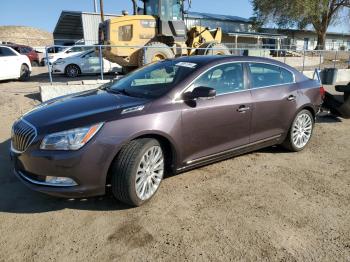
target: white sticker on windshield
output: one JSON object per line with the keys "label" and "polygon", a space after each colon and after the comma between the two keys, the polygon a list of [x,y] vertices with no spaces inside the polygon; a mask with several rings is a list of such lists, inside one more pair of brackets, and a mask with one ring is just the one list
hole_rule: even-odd
{"label": "white sticker on windshield", "polygon": [[191,68],[195,68],[197,65],[198,64],[187,62],[180,62],[175,65],[185,67]]}

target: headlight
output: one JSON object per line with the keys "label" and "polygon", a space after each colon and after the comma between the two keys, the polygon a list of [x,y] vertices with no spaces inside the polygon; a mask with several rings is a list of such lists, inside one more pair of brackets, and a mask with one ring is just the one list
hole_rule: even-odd
{"label": "headlight", "polygon": [[58,60],[52,64],[56,65],[65,64],[65,61],[62,59],[60,59]]}
{"label": "headlight", "polygon": [[43,140],[40,146],[40,149],[47,150],[77,150],[83,147],[100,129],[103,125],[103,122],[98,124],[94,125],[88,127],[78,128],[66,131],[51,134],[46,136]]}
{"label": "headlight", "polygon": [[53,59],[55,57],[53,56],[48,56],[48,59]]}

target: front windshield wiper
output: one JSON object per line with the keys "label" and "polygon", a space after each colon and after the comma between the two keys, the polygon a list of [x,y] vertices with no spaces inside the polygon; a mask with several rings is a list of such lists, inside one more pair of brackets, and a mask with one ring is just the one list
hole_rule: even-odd
{"label": "front windshield wiper", "polygon": [[124,89],[114,89],[110,87],[104,87],[103,90],[107,90],[105,91],[117,94],[120,94],[128,96],[132,96]]}

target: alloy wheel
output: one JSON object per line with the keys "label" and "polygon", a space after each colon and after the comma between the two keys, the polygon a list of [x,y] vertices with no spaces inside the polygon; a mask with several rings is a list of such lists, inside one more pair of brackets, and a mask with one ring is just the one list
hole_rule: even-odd
{"label": "alloy wheel", "polygon": [[300,149],[306,146],[310,139],[312,134],[313,122],[313,121],[309,114],[303,113],[297,117],[297,118],[294,123],[292,130],[292,140],[294,145],[299,149]]}
{"label": "alloy wheel", "polygon": [[164,172],[164,158],[162,150],[160,146],[154,146],[149,148],[146,152],[142,157],[137,170],[135,182],[135,187],[138,198],[144,201],[150,198],[154,195],[158,188],[162,180]]}

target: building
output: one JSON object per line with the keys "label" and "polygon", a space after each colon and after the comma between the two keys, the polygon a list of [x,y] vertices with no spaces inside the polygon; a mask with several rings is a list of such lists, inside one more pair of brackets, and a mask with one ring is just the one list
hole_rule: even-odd
{"label": "building", "polygon": [[[315,31],[309,30],[284,29],[277,29],[263,28],[262,31],[272,34],[273,33],[286,35],[287,37],[283,43],[283,48],[289,49],[302,50],[315,50],[317,43],[317,35]],[[326,40],[325,47],[326,50],[337,50],[350,51],[350,33],[344,33],[328,32],[326,36]]]}
{"label": "building", "polygon": [[[93,45],[98,43],[98,31],[99,25],[101,21],[100,13],[81,12],[75,11],[62,11],[53,33],[54,41],[55,45],[71,45],[78,44]],[[110,19],[118,15],[113,15],[105,14],[105,19]]]}
{"label": "building", "polygon": [[[221,27],[224,33],[223,40],[229,47],[236,48],[247,48],[247,46],[262,46],[267,41],[273,42],[277,46],[285,36],[274,33],[262,33],[254,32],[251,21],[247,19],[235,16],[212,14],[192,12],[185,16],[185,21],[188,28],[197,25],[213,28]],[[98,30],[101,19],[99,13],[68,11],[62,11],[53,33],[55,45],[63,45],[84,44],[92,45],[98,43]],[[105,15],[105,19],[121,16],[109,14]]]}

